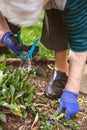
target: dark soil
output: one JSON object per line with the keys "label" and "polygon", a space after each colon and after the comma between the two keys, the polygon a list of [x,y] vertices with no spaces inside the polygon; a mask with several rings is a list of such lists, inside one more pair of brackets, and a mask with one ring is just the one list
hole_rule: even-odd
{"label": "dark soil", "polygon": [[[45,96],[45,88],[49,80],[52,73],[53,62],[49,61],[51,62],[43,61],[38,61],[34,63],[35,65],[35,66],[39,67],[42,74],[41,76],[35,76],[34,78],[30,78],[29,81],[31,83],[35,85],[36,85],[36,90],[35,94],[36,98],[35,103],[37,111],[41,112],[47,114],[45,113],[53,114],[57,109],[59,105],[58,101],[55,106],[54,108],[50,107],[50,110],[48,106],[52,106],[51,105],[52,100]],[[0,122],[0,126],[1,125],[3,126],[3,130],[31,130],[31,126],[34,120],[34,116],[35,117],[32,113],[32,112],[28,110],[28,117],[25,119],[23,119],[19,117],[12,114],[11,113],[9,110],[10,109],[1,108],[6,115],[7,117],[7,122],[5,123]],[[81,111],[79,113],[79,117],[72,119],[78,124],[79,130],[87,130],[87,95],[85,95],[82,93],[80,93],[80,96],[82,100],[83,98],[83,103],[81,107]],[[32,129],[33,130],[40,130],[38,122]],[[43,106],[39,105],[44,101],[46,104],[45,106],[41,105]],[[64,127],[63,128],[62,130],[70,130]],[[48,129],[50,130],[50,128]],[[56,130],[58,130],[57,128]],[[74,130],[73,128],[72,130]]]}

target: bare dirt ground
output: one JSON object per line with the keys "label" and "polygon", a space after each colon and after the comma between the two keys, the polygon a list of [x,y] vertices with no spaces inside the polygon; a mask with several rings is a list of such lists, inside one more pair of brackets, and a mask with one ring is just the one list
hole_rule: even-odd
{"label": "bare dirt ground", "polygon": [[[30,82],[35,85],[36,85],[36,90],[35,94],[36,98],[35,102],[37,111],[47,114],[53,114],[57,109],[59,105],[58,101],[55,106],[56,107],[52,107],[51,106],[49,110],[48,104],[50,107],[51,105],[52,100],[45,96],[45,88],[50,78],[52,72],[53,62],[47,62],[39,61],[34,64],[39,67],[40,67],[40,71],[41,69],[42,76],[37,76],[33,78],[29,79],[29,83]],[[11,113],[8,109],[1,108],[3,111],[7,116],[7,122],[5,123],[0,122],[0,124],[3,126],[3,130],[31,130],[31,126],[34,120],[34,116],[28,109],[28,117],[25,119],[23,119],[19,117],[12,114]],[[87,95],[86,95],[82,93],[80,93],[80,97],[83,101],[82,105],[81,106],[81,111],[79,112],[79,116],[73,119],[78,125],[79,129],[80,130],[87,130]],[[32,130],[40,130],[39,124],[38,122]],[[38,105],[43,101],[47,102],[45,106]],[[69,130],[68,128],[64,127],[60,130]],[[50,129],[51,128],[47,129],[50,130]],[[55,129],[58,130],[60,129]],[[74,130],[76,129],[71,129]]]}

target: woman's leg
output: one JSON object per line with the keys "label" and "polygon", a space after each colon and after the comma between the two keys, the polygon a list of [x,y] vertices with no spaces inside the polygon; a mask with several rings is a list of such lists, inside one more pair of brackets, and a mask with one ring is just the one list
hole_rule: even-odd
{"label": "woman's leg", "polygon": [[47,48],[55,51],[55,60],[53,72],[51,78],[46,87],[46,94],[49,98],[53,98],[55,99],[61,96],[62,90],[65,86],[67,81],[67,75],[68,71],[67,60],[66,55],[68,46],[67,48],[67,46],[66,31],[62,23],[61,19],[61,15],[59,11],[54,9],[50,9],[52,10],[46,10],[45,15],[44,22],[43,20],[43,25],[42,36],[41,41]]}
{"label": "woman's leg", "polygon": [[65,50],[63,51],[55,52],[55,58],[54,69],[57,70],[58,70],[67,74],[68,76],[68,68],[67,55],[66,57],[67,53],[67,50]]}
{"label": "woman's leg", "polygon": [[66,55],[67,53],[65,52],[67,52],[65,49],[64,51],[56,52],[55,53],[55,60],[53,72],[50,80],[48,83],[48,84],[46,88],[46,94],[49,98],[56,99],[60,97],[62,93],[62,91],[65,87],[67,81],[68,75],[67,77],[68,73],[68,64]]}

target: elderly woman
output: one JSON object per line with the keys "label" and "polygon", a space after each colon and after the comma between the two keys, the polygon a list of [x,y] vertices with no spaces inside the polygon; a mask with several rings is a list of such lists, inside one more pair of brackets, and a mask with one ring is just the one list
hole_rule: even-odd
{"label": "elderly woman", "polygon": [[[65,115],[66,119],[70,119],[71,118],[78,112],[80,108],[77,100],[79,93],[80,85],[83,73],[84,68],[87,58],[87,0],[49,0],[49,1],[43,0],[19,0],[0,0],[0,10],[4,16],[6,16],[10,22],[17,24],[21,26],[26,26],[34,24],[37,20],[43,7],[46,3],[50,1],[47,8],[49,9],[51,8],[55,8],[59,10],[60,10],[62,19],[66,29],[67,33],[68,42],[68,46],[70,50],[69,59],[70,64],[69,71],[68,80],[64,89],[60,100],[60,104],[58,112],[61,113],[65,108]],[[3,38],[4,40],[4,35]]]}

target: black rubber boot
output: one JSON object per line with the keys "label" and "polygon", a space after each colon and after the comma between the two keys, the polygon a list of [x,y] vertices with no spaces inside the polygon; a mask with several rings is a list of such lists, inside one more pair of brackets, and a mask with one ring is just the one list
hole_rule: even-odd
{"label": "black rubber boot", "polygon": [[61,72],[57,70],[53,70],[53,73],[51,79],[46,88],[46,96],[47,96],[52,99],[55,99],[60,98],[61,94],[62,94],[62,90],[64,89],[67,82],[68,76],[67,77],[66,73]]}

